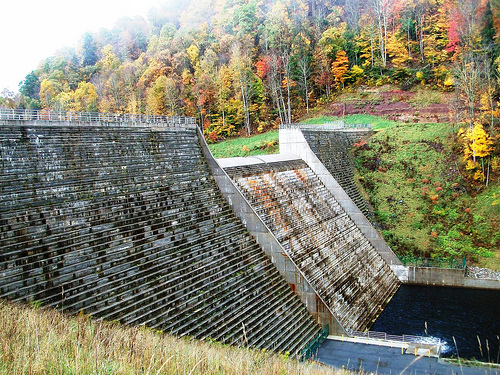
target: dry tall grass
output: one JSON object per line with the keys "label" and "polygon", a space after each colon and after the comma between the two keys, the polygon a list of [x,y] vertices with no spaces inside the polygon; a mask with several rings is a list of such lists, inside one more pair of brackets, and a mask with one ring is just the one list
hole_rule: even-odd
{"label": "dry tall grass", "polygon": [[239,374],[343,374],[341,370],[335,370],[312,363],[302,363],[268,352],[248,350],[189,339],[181,339],[142,328],[123,327],[117,324],[93,320],[86,316],[71,317],[53,310],[32,307],[0,301],[0,374]]}

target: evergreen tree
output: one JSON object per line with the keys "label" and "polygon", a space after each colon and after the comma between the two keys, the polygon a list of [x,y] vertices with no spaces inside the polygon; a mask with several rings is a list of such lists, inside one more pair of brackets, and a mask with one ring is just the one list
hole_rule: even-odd
{"label": "evergreen tree", "polygon": [[98,50],[95,42],[91,34],[87,32],[84,36],[84,41],[82,49],[83,58],[83,62],[82,63],[84,67],[88,66],[92,66],[96,64],[99,59],[98,60],[97,50]]}

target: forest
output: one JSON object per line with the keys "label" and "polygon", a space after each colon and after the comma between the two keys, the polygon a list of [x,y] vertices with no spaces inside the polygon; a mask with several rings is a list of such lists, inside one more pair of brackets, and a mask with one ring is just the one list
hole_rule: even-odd
{"label": "forest", "polygon": [[[16,96],[4,90],[0,97],[0,108],[6,108],[190,116],[196,117],[209,143],[216,143],[233,136],[247,136],[277,128],[280,123],[293,123],[326,111],[346,93],[388,86],[401,94],[418,89],[428,96],[432,93],[447,94],[449,112],[445,123],[439,124],[451,145],[451,157],[442,163],[453,166],[454,174],[446,183],[455,208],[449,226],[455,228],[457,220],[463,216],[463,225],[444,246],[435,246],[445,228],[427,228],[429,220],[423,218],[418,224],[427,237],[437,237],[428,248],[450,248],[450,244],[469,236],[467,249],[477,246],[493,249],[500,243],[500,235],[495,234],[499,214],[491,218],[480,236],[468,206],[455,204],[463,189],[472,197],[482,193],[491,195],[488,212],[500,207],[500,89],[500,0],[191,0],[185,1],[167,0],[164,4],[150,10],[147,17],[123,18],[112,28],[84,34],[74,47],[66,47],[44,60],[25,77]],[[375,163],[370,173],[387,172],[381,155],[385,153],[390,164],[394,157],[392,153],[398,145],[383,139],[379,151],[362,157]],[[433,214],[442,206],[443,186],[429,187],[431,173],[420,178],[424,185],[422,193]],[[436,139],[424,140],[440,152],[442,145]],[[469,250],[445,251],[449,255],[471,254]],[[390,243],[418,254],[396,239]],[[405,181],[414,188],[416,176],[408,175]],[[401,168],[408,170],[408,161],[403,160]],[[402,140],[402,146],[411,140]]]}
{"label": "forest", "polygon": [[179,2],[169,0],[164,5],[150,10],[147,19],[141,17],[121,19],[114,28],[86,34],[71,48],[67,47],[41,62],[20,84],[20,96],[13,97],[4,92],[0,102],[1,107],[79,111],[91,111],[196,116],[211,142],[236,134],[249,134],[294,121],[314,108],[334,100],[337,92],[362,86],[380,86],[388,83],[400,85],[403,90],[417,84],[435,90],[460,91],[461,109],[456,111],[456,121],[480,122],[493,128],[498,93],[497,72],[499,60],[500,1],[494,0],[195,0]]}

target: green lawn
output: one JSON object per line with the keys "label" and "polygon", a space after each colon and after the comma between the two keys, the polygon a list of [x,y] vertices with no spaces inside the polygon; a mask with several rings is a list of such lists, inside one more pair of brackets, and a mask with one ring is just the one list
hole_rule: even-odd
{"label": "green lawn", "polygon": [[[353,115],[349,115],[344,117],[345,124],[372,124],[374,130],[379,130],[384,129],[390,126],[397,124],[397,122],[389,120],[379,117],[371,115],[361,114],[357,114]],[[319,116],[304,120],[303,123],[312,124],[322,124],[334,121],[338,121],[340,118],[333,116]]]}
{"label": "green lawn", "polygon": [[259,134],[248,137],[235,138],[231,138],[221,142],[209,145],[210,150],[215,158],[241,157],[266,154],[274,154],[279,152],[279,136],[278,129],[261,134]]}

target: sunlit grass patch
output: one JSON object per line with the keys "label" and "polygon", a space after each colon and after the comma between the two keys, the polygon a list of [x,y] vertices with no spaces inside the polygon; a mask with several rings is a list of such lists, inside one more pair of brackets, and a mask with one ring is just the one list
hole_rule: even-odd
{"label": "sunlit grass patch", "polygon": [[209,145],[211,151],[215,158],[240,157],[267,154],[274,154],[279,152],[279,135],[278,130],[274,130],[248,137],[233,138],[217,143]]}
{"label": "sunlit grass patch", "polygon": [[312,124],[322,124],[335,121],[344,120],[346,124],[369,124],[373,125],[373,130],[379,130],[398,124],[398,122],[390,120],[380,117],[371,115],[363,114],[355,114],[353,115],[348,115],[342,118],[334,116],[319,116],[307,119],[303,121],[303,123]]}

